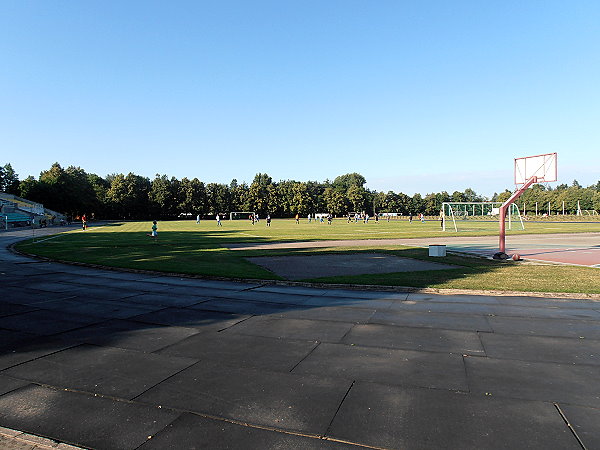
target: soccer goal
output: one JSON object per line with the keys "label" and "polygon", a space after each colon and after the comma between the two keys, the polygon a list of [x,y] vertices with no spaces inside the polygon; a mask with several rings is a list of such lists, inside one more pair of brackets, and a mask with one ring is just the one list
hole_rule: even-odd
{"label": "soccer goal", "polygon": [[[499,217],[500,209],[502,202],[444,202],[442,205],[442,227],[444,231],[454,228],[454,232],[473,231],[487,231],[497,229]],[[512,222],[520,224],[520,229],[525,229],[521,213],[517,205],[512,203],[507,214],[508,224],[508,229],[512,231]]]}
{"label": "soccer goal", "polygon": [[246,211],[248,212],[230,212],[230,220],[250,220],[250,217],[256,215],[256,213],[251,211]]}

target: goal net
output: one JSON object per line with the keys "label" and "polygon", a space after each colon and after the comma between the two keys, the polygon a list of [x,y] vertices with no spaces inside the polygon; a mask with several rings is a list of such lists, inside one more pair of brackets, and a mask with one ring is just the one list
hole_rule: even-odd
{"label": "goal net", "polygon": [[[497,230],[499,218],[500,208],[503,202],[444,202],[442,205],[442,226],[444,231],[467,232]],[[508,229],[512,231],[513,221],[519,229],[525,229],[522,217],[518,206],[512,202],[507,213]]]}
{"label": "goal net", "polygon": [[251,216],[255,216],[256,214],[257,213],[250,211],[246,211],[248,212],[230,212],[230,220],[251,220]]}

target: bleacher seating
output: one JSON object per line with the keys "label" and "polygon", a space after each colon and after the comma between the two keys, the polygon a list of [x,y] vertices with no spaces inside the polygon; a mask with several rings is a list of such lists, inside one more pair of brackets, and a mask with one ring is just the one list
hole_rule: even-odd
{"label": "bleacher seating", "polygon": [[2,213],[2,219],[3,219],[9,223],[13,223],[14,224],[23,222],[23,223],[32,221],[31,220],[31,216],[28,215],[20,212],[12,212],[8,213]]}

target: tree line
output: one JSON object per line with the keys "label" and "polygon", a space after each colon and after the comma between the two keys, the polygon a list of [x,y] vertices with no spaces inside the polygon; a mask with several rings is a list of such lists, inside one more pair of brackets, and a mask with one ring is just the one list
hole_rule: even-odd
{"label": "tree line", "polygon": [[[388,212],[405,215],[422,213],[431,216],[438,215],[443,202],[505,201],[512,193],[507,190],[488,199],[468,188],[463,192],[456,191],[451,194],[447,192],[408,195],[401,192],[379,192],[365,188],[366,179],[359,173],[345,174],[324,182],[284,180],[275,182],[267,173],[258,173],[250,184],[234,179],[228,184],[201,181],[197,178],[177,178],[158,174],[152,179],[131,172],[127,174],[113,174],[102,177],[75,166],[64,168],[55,162],[48,170],[42,171],[37,179],[32,176],[20,180],[10,164],[0,167],[0,190],[43,204],[48,208],[74,217],[84,214],[98,218],[123,219],[166,219],[179,217],[183,213],[205,216],[236,211],[254,211],[263,216],[269,214],[273,217],[291,217],[298,214],[330,213],[337,216],[364,211],[370,214]],[[566,214],[576,214],[578,206],[583,210],[600,210],[600,183],[584,188],[576,180],[570,185],[562,184],[553,189],[542,185],[536,185],[524,193],[519,200],[519,207],[525,202],[529,214],[537,201],[541,212],[546,212],[550,202],[552,213],[562,213],[564,204]]]}

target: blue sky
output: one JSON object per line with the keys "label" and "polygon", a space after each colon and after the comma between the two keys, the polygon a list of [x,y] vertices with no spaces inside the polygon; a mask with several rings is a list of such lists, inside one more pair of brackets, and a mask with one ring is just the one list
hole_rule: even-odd
{"label": "blue sky", "polygon": [[600,181],[600,1],[355,1],[351,0],[205,1],[46,1],[2,0],[0,6],[0,164],[10,162],[22,179],[46,169],[54,162],[81,167],[99,175],[132,171],[151,178],[157,173],[212,182],[251,181],[257,172],[266,172],[275,179],[324,180],[353,171],[365,175],[370,189],[422,194],[471,188],[485,196],[512,187],[512,158],[558,151],[559,181],[570,184],[575,178],[585,186]]}

